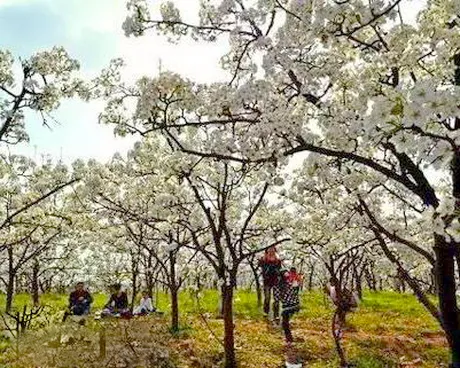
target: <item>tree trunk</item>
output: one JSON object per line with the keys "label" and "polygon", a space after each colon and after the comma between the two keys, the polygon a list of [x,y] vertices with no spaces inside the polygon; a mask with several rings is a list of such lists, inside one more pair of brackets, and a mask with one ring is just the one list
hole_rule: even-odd
{"label": "tree trunk", "polygon": [[361,301],[363,299],[362,280],[362,272],[359,272],[355,269],[353,269],[353,280],[354,278],[355,289],[358,295],[358,297]]}
{"label": "tree trunk", "polygon": [[256,290],[257,300],[257,305],[258,309],[261,309],[262,307],[262,291],[261,287],[260,282],[258,279],[257,281],[255,281]]}
{"label": "tree trunk", "polygon": [[196,287],[197,291],[200,291],[202,288],[201,282],[201,278],[200,275],[197,275],[195,280],[196,282]]}
{"label": "tree trunk", "polygon": [[13,249],[13,248],[10,244],[7,249],[8,257],[8,277],[6,301],[6,312],[10,312],[12,307],[14,292],[14,286],[16,273],[14,268]]}
{"label": "tree trunk", "polygon": [[433,295],[437,294],[436,277],[435,267],[434,266],[430,274],[430,286],[428,292],[428,293]]}
{"label": "tree trunk", "polygon": [[172,332],[179,332],[179,317],[178,296],[178,292],[179,286],[176,281],[176,268],[175,270],[176,260],[175,253],[171,251],[169,256],[170,266],[169,285],[171,297],[171,328]]}
{"label": "tree trunk", "polygon": [[364,273],[366,283],[370,291],[376,291],[376,286],[370,271],[369,272],[369,268],[372,266],[366,266]]}
{"label": "tree trunk", "polygon": [[260,310],[262,307],[262,291],[258,273],[257,270],[257,268],[252,264],[254,263],[250,261],[249,263],[254,277],[254,281],[256,289],[257,299],[257,306]]}
{"label": "tree trunk", "polygon": [[[460,334],[459,317],[456,296],[456,291],[454,259],[459,244],[452,241],[448,244],[442,236],[436,235],[435,238],[436,270],[437,274],[437,283],[440,307],[446,332],[451,350],[452,360],[452,368],[460,368]],[[451,164],[452,178],[452,193],[455,200],[455,210],[457,214],[460,209],[460,148],[457,146],[454,152]],[[456,53],[453,58],[455,67],[454,82],[455,86],[460,86],[460,53]],[[460,117],[455,117],[454,130],[460,130]]]}
{"label": "tree trunk", "polygon": [[131,306],[131,310],[133,310],[135,304],[135,300],[138,292],[137,288],[138,284],[137,280],[138,276],[138,260],[136,259],[136,255],[132,254],[132,268],[131,272],[132,274],[131,278],[132,284],[132,291]]}
{"label": "tree trunk", "polygon": [[39,297],[39,282],[38,278],[39,278],[40,265],[37,259],[35,261],[32,268],[32,282],[31,284],[33,303],[34,306],[38,306],[40,304]]}
{"label": "tree trunk", "polygon": [[310,292],[313,288],[313,284],[314,270],[314,265],[312,265],[310,270],[308,282],[308,289]]}
{"label": "tree trunk", "polygon": [[342,345],[343,330],[344,326],[345,318],[345,313],[338,308],[333,315],[332,322],[332,332],[334,339],[336,350],[339,356],[340,364],[340,368],[348,368],[348,363],[346,358],[345,351]]}
{"label": "tree trunk", "polygon": [[179,331],[179,318],[178,297],[178,290],[174,287],[172,287],[170,293],[171,291],[171,329],[174,333]]}
{"label": "tree trunk", "polygon": [[153,273],[152,267],[153,269],[152,260],[152,255],[149,251],[149,253],[147,261],[146,280],[145,279],[146,284],[146,288],[149,295],[149,297],[153,298],[153,291],[154,285],[153,278],[154,280]]}
{"label": "tree trunk", "polygon": [[224,368],[237,368],[234,341],[234,334],[233,311],[233,286],[224,284],[222,287],[222,308],[224,323],[224,351],[225,359]]}
{"label": "tree trunk", "polygon": [[451,351],[452,362],[452,366],[456,368],[460,366],[460,331],[458,309],[456,297],[455,270],[454,261],[455,251],[454,244],[447,243],[442,236],[436,234],[435,239],[436,267],[439,303],[442,317],[442,323],[445,330]]}

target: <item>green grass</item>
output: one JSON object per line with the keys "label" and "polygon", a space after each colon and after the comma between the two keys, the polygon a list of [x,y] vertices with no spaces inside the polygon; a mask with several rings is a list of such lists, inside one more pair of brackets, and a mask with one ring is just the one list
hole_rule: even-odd
{"label": "green grass", "polygon": [[[401,361],[422,360],[420,367],[431,368],[442,367],[448,360],[448,352],[438,324],[412,295],[392,292],[366,292],[358,311],[349,315],[349,321],[356,331],[346,334],[345,343],[347,352],[353,362],[360,368],[385,368],[398,367]],[[219,293],[215,290],[205,290],[197,296],[194,292],[184,290],[179,295],[179,304],[181,331],[173,336],[168,333],[170,302],[168,295],[162,292],[157,293],[157,307],[165,313],[165,318],[157,320],[162,323],[170,346],[180,352],[184,351],[182,359],[187,361],[191,354],[199,357],[204,362],[213,362],[221,356],[221,347],[210,332],[209,327],[221,339],[223,331],[222,321],[215,318],[219,311]],[[235,294],[234,305],[238,353],[246,368],[279,366],[274,364],[283,357],[283,341],[282,332],[278,329],[268,328],[258,307],[255,293],[247,290],[238,289]],[[303,342],[299,343],[301,354],[308,363],[308,367],[321,368],[338,366],[330,331],[331,318],[333,311],[331,304],[320,291],[303,292],[302,301],[302,310],[293,319],[293,334],[303,338]],[[68,298],[64,295],[46,294],[41,296],[41,302],[56,311],[66,307]],[[14,308],[20,308],[24,305],[31,305],[30,295],[20,294],[14,298]],[[108,297],[103,294],[94,294],[93,310],[101,309]],[[0,294],[0,310],[4,308],[5,296]],[[97,331],[99,325],[91,323],[86,327]],[[0,340],[0,350],[5,349],[6,343]],[[207,326],[200,315],[206,316]],[[207,363],[200,363],[204,367],[208,367]],[[192,353],[185,353],[188,348]],[[187,349],[182,346],[187,343]]]}
{"label": "green grass", "polygon": [[[179,306],[181,314],[195,314],[198,312],[209,314],[217,314],[219,311],[219,292],[216,290],[204,290],[197,295],[195,291],[184,291],[179,294]],[[257,298],[255,293],[247,290],[237,290],[234,299],[234,305],[235,315],[241,318],[259,319],[263,316],[262,312],[257,308]],[[167,312],[170,310],[170,299],[168,294],[164,293],[158,293],[157,307],[161,310]]]}
{"label": "green grass", "polygon": [[[407,317],[421,317],[426,318],[427,312],[412,294],[402,294],[389,291],[381,292],[365,292],[361,307],[371,313],[378,313],[383,315]],[[195,313],[200,310],[206,313],[216,313],[219,308],[219,292],[215,290],[203,290],[198,295],[199,303],[195,291],[184,290],[179,295],[180,308],[182,313]],[[301,315],[308,318],[324,317],[325,313],[330,307],[330,303],[322,292],[316,291],[302,293],[302,310]],[[235,314],[240,317],[257,318],[263,315],[257,307],[257,298],[255,293],[249,290],[240,289],[235,292],[234,304]],[[41,304],[58,308],[65,308],[68,303],[68,295],[50,293],[41,295],[40,300]],[[32,306],[32,299],[30,294],[16,294],[13,300],[13,308],[20,309],[25,305]],[[158,298],[157,305],[159,309],[166,311],[170,309],[170,299],[168,294],[164,292],[159,292],[153,297]],[[109,297],[103,293],[94,293],[93,309],[101,309]],[[4,310],[6,299],[5,294],[0,293],[0,310]]]}

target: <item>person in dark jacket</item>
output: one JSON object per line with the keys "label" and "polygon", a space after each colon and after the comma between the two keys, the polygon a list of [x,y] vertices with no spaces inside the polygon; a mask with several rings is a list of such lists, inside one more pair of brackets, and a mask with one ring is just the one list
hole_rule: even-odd
{"label": "person in dark jacket", "polygon": [[[274,246],[265,250],[264,256],[259,259],[259,266],[262,270],[263,285],[264,291],[264,302],[263,309],[265,314],[268,315],[270,311],[271,294],[273,293],[274,288],[279,282],[281,265],[282,263],[280,258]],[[275,320],[279,318],[279,301],[274,298],[273,307],[273,316]]]}
{"label": "person in dark jacket", "polygon": [[90,293],[86,290],[83,282],[78,282],[75,287],[74,291],[70,293],[69,298],[69,308],[70,314],[80,316],[89,314],[90,310],[91,303],[94,301]]}
{"label": "person in dark jacket", "polygon": [[116,284],[111,287],[111,296],[109,300],[104,307],[103,312],[102,310],[101,316],[127,317],[131,314],[128,303],[128,298],[126,292],[122,288],[120,284]]}

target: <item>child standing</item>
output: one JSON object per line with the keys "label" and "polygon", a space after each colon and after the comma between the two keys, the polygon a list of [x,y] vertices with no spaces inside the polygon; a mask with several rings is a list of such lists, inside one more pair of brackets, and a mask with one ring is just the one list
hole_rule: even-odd
{"label": "child standing", "polygon": [[275,295],[276,299],[280,300],[282,305],[282,326],[287,344],[291,345],[293,341],[292,333],[290,327],[290,320],[293,315],[300,310],[300,300],[299,293],[302,280],[301,275],[297,273],[296,269],[293,267],[288,271],[284,271],[281,278],[278,286],[275,290]]}

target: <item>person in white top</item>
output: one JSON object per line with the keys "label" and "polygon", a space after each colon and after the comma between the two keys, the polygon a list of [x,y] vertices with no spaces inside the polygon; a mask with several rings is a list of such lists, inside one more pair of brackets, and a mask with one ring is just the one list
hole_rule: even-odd
{"label": "person in white top", "polygon": [[152,299],[147,291],[145,291],[140,301],[140,304],[134,308],[133,314],[136,315],[145,315],[156,311],[155,307],[152,304]]}

